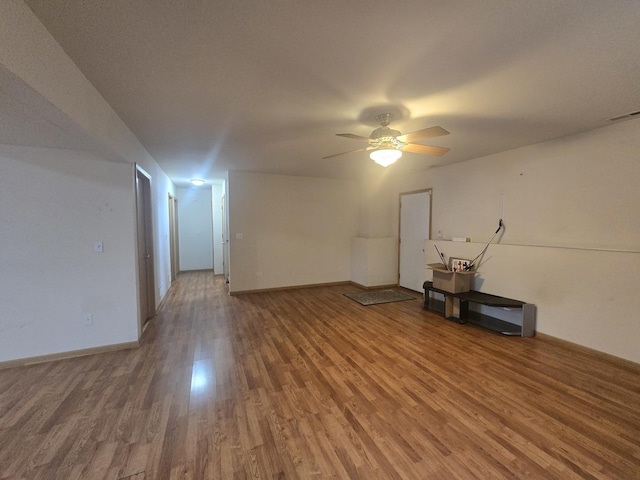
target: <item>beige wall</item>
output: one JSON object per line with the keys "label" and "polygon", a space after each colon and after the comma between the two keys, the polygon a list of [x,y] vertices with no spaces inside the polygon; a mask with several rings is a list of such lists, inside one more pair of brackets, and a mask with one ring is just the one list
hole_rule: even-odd
{"label": "beige wall", "polygon": [[394,236],[398,235],[398,230],[392,231],[392,226],[394,202],[396,195],[392,188],[393,185],[385,178],[368,178],[363,180],[359,184],[360,214],[359,215],[359,237],[366,238],[376,238]]}
{"label": "beige wall", "polygon": [[[432,204],[432,239],[442,229],[445,240],[455,236],[470,236],[474,243],[467,245],[444,241],[435,241],[446,255],[475,256],[496,230],[500,212],[500,192],[504,192],[503,213],[505,232],[497,237],[502,245],[490,247],[479,270],[476,287],[488,293],[508,296],[538,305],[538,331],[640,363],[640,318],[637,312],[637,293],[640,289],[640,152],[640,120],[632,120],[589,132],[428,171],[396,181],[395,190],[399,192],[431,187],[433,191]],[[437,262],[432,242],[425,247],[426,262]],[[393,208],[393,224],[398,225],[397,208]]]}
{"label": "beige wall", "polygon": [[359,285],[366,287],[386,286],[398,284],[398,241],[397,237],[352,237],[351,260],[351,281]]}
{"label": "beige wall", "polygon": [[[638,185],[640,178],[640,118],[580,134],[439,168],[433,168],[421,174],[399,179],[394,187],[397,192],[433,187],[432,234],[441,229],[446,240],[456,236],[467,236],[478,242],[486,242],[497,227],[500,211],[500,193],[503,192],[503,217],[506,227],[503,241],[509,243],[594,248],[606,248],[638,251],[640,244],[639,200]],[[393,208],[393,229],[397,228],[397,209]]]}
{"label": "beige wall", "polygon": [[230,172],[228,188],[229,202],[230,269],[230,289],[232,293],[250,290],[349,281],[351,238],[357,235],[359,206],[358,197],[358,183],[353,181],[240,172]]}

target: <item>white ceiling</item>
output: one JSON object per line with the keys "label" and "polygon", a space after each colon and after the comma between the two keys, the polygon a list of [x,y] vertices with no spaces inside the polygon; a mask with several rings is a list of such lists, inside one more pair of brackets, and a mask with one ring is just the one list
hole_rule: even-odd
{"label": "white ceiling", "polygon": [[[231,169],[298,175],[355,178],[365,174],[409,173],[568,135],[609,124],[610,118],[640,110],[640,3],[636,0],[419,0],[415,1],[197,0],[26,0],[27,4],[170,177],[179,185],[196,176],[211,181]],[[375,126],[374,115],[391,110],[400,118],[390,126],[405,133],[439,124],[452,133],[424,143],[451,148],[443,158],[408,153],[386,170],[370,161],[364,151],[324,160],[320,157],[365,146],[354,140],[335,136],[339,132],[367,136]]]}

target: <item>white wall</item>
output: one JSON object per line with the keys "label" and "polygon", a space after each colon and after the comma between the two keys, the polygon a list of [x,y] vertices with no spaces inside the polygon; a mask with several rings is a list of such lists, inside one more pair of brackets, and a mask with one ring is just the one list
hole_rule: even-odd
{"label": "white wall", "polygon": [[[0,361],[4,361],[113,344],[132,342],[138,339],[135,259],[133,247],[135,241],[132,181],[132,166],[106,162],[87,153],[48,149],[3,146],[0,155],[0,282]],[[96,241],[103,241],[104,253],[94,253],[93,246]],[[84,326],[83,319],[86,314],[93,314],[93,326]]]}
{"label": "white wall", "polygon": [[394,200],[398,199],[398,194],[393,189],[393,184],[386,178],[368,178],[359,182],[359,223],[358,236],[364,238],[374,238],[398,236],[398,229],[393,230],[393,216]]}
{"label": "white wall", "polygon": [[385,286],[397,283],[398,279],[398,246],[397,231],[392,233],[392,213],[394,193],[389,182],[382,178],[369,178],[360,182],[358,186],[359,196],[359,213],[358,236],[352,239],[351,276],[351,281],[365,287]]}
{"label": "white wall", "polygon": [[201,187],[179,188],[175,191],[178,199],[179,221],[179,235],[180,267],[181,271],[213,269],[213,246],[212,241],[213,237],[212,222],[212,192],[210,188],[203,186]]}
{"label": "white wall", "polygon": [[351,245],[351,281],[359,285],[366,287],[370,287],[394,285],[398,283],[398,242],[397,237],[353,237]]}
{"label": "white wall", "polygon": [[271,288],[348,281],[350,277],[351,237],[356,236],[358,229],[358,183],[352,181],[239,172],[229,172],[228,194],[229,198],[230,256],[230,292],[235,292]]}
{"label": "white wall", "polygon": [[[139,336],[136,258],[135,201],[133,186],[133,164],[106,162],[99,154],[66,150],[2,145],[0,149],[0,269],[0,362],[137,341]],[[155,171],[152,183],[155,265],[157,293],[156,304],[160,303],[170,285],[167,202],[162,202],[171,184],[161,171]],[[104,253],[92,252],[95,241],[103,241]],[[83,321],[86,314],[93,314],[93,326],[84,326]]]}
{"label": "white wall", "polygon": [[[497,228],[500,211],[500,192],[504,192],[503,211],[505,232],[497,238],[501,246],[492,245],[479,269],[480,274],[475,286],[483,291],[538,304],[538,331],[640,363],[640,318],[637,313],[637,293],[640,289],[640,196],[640,119],[612,125],[593,131],[445,167],[429,169],[426,173],[396,180],[395,190],[399,192],[432,187],[432,236],[440,229],[447,240],[454,236],[470,236],[474,243],[467,245],[450,242],[436,242],[447,255],[478,253]],[[436,262],[432,245],[426,245],[427,262]],[[397,225],[398,216],[394,207],[393,225]]]}

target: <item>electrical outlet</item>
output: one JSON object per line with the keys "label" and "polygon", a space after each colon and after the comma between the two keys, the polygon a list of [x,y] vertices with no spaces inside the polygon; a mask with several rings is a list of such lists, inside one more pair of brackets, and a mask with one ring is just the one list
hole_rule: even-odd
{"label": "electrical outlet", "polygon": [[93,324],[94,319],[92,314],[87,314],[86,316],[85,314],[84,320],[83,322],[84,326],[92,326]]}
{"label": "electrical outlet", "polygon": [[256,277],[262,277],[263,273],[261,272],[256,272]]}

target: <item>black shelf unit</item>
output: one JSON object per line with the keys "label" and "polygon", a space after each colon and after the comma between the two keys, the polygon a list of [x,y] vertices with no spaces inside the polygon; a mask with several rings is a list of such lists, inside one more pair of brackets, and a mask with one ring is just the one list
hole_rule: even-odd
{"label": "black shelf unit", "polygon": [[[433,287],[433,282],[425,281],[423,285],[424,291],[424,308],[441,314],[444,318],[457,321],[462,324],[469,323],[498,332],[504,335],[530,337],[535,335],[535,323],[536,309],[535,305],[517,300],[476,291],[471,291],[459,293],[452,293]],[[469,303],[482,305],[490,307],[521,311],[522,326],[502,320],[498,318],[476,312],[469,309]],[[442,294],[445,302],[432,298],[431,292]]]}

